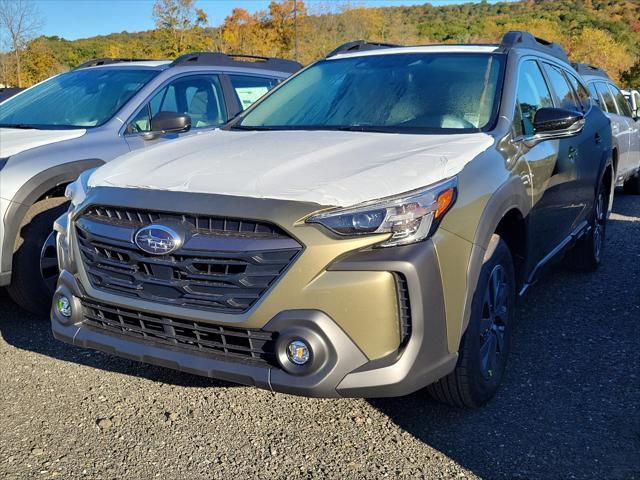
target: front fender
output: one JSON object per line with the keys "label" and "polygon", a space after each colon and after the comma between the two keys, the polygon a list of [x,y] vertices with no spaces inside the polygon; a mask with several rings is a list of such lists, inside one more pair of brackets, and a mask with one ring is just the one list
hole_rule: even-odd
{"label": "front fender", "polygon": [[4,232],[2,240],[2,248],[0,252],[0,272],[3,272],[2,283],[9,284],[13,255],[18,233],[24,219],[30,207],[55,187],[72,182],[85,170],[103,165],[105,162],[100,159],[94,158],[65,163],[42,171],[31,178],[20,187],[14,196],[8,203],[4,218]]}

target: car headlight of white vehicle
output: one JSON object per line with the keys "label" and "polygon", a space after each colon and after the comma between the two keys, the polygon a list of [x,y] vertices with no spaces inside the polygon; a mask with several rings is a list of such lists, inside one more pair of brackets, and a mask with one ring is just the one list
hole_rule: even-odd
{"label": "car headlight of white vehicle", "polygon": [[70,200],[71,204],[70,208],[71,210],[75,208],[85,200],[86,196],[90,189],[88,186],[88,181],[91,175],[96,169],[90,169],[84,172],[73,182],[66,187],[65,193],[65,197]]}
{"label": "car headlight of white vehicle", "polygon": [[307,223],[319,223],[336,234],[343,236],[351,236],[386,233],[390,233],[392,237],[376,246],[387,247],[416,243],[430,237],[435,231],[442,218],[455,202],[457,190],[457,181],[455,177],[426,188],[405,193],[401,195],[373,201],[352,207],[337,209],[315,215],[307,219]]}

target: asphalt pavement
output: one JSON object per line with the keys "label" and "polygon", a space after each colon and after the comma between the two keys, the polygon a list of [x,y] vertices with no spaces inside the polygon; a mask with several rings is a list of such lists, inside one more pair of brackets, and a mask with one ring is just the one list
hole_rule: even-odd
{"label": "asphalt pavement", "polygon": [[596,274],[577,274],[558,267],[530,290],[519,305],[519,318],[505,382],[497,397],[482,410],[461,410],[439,405],[422,392],[403,398],[372,400],[316,400],[260,391],[141,364],[62,344],[52,338],[47,319],[36,318],[19,310],[0,289],[0,479],[62,478],[120,479],[281,478],[384,478],[595,479],[626,480],[640,478],[640,198],[618,195],[608,230],[604,265]]}

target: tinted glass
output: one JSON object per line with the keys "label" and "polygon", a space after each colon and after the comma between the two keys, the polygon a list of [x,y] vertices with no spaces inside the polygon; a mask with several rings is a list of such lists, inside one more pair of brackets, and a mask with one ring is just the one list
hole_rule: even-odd
{"label": "tinted glass", "polygon": [[552,87],[560,103],[558,106],[562,108],[580,111],[582,110],[582,106],[578,102],[575,96],[572,88],[563,74],[561,70],[551,65],[544,63],[544,69],[547,74]]}
{"label": "tinted glass", "polygon": [[578,99],[583,108],[583,111],[586,111],[589,107],[591,103],[590,100],[590,94],[582,84],[578,80],[574,75],[569,72],[565,71],[565,74],[572,86],[575,94],[577,94]]}
{"label": "tinted glass", "polygon": [[608,112],[615,114],[617,114],[617,110],[614,98],[606,83],[602,82],[596,82],[596,89],[598,93],[600,100],[601,104],[604,105],[604,109]]}
{"label": "tinted glass", "polygon": [[618,107],[620,114],[628,117],[632,117],[632,112],[629,104],[627,100],[619,89],[615,85],[610,84],[609,86],[615,98],[616,103]]}
{"label": "tinted glass", "polygon": [[108,68],[94,68],[75,70],[52,78],[10,99],[0,106],[0,124],[21,124],[45,128],[50,127],[58,128],[91,127],[99,126],[107,121],[158,72],[153,70],[136,70],[129,68],[112,69]]}
{"label": "tinted glass", "polygon": [[219,126],[227,122],[227,118],[221,86],[217,75],[194,75],[179,78],[161,89],[140,111],[131,122],[129,128],[129,133],[149,132],[150,128],[150,119],[160,112],[166,112],[187,113],[192,119],[192,128],[199,128]]}
{"label": "tinted glass", "polygon": [[278,84],[278,80],[273,78],[260,77],[243,75],[229,75],[233,89],[243,110],[247,108],[262,96]]}
{"label": "tinted glass", "polygon": [[262,101],[241,120],[238,128],[283,129],[326,129],[418,133],[448,133],[479,131],[492,125],[496,117],[504,59],[503,55],[483,54],[418,53],[414,54],[393,54],[350,57],[321,61],[293,78]]}
{"label": "tinted glass", "polygon": [[593,82],[588,84],[589,90],[591,94],[592,99],[602,108],[601,104],[601,100],[595,87],[595,82],[594,84]]}
{"label": "tinted glass", "polygon": [[534,131],[534,117],[538,109],[546,107],[553,107],[551,95],[537,62],[532,60],[524,62],[521,66],[518,79],[517,102],[517,109],[515,117],[515,127],[517,135],[533,135]]}

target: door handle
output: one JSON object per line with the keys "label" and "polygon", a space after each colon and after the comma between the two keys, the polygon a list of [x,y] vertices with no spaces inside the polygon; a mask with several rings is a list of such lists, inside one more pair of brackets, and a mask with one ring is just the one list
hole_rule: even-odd
{"label": "door handle", "polygon": [[598,133],[597,132],[594,136],[594,139],[596,144],[600,144],[602,141],[601,135]]}

